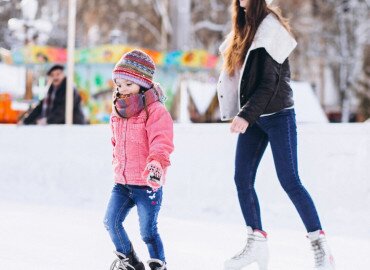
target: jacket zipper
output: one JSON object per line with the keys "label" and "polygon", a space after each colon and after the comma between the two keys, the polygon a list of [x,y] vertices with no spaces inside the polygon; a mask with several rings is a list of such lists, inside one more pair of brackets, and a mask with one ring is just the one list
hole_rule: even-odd
{"label": "jacket zipper", "polygon": [[127,162],[127,150],[126,146],[127,138],[127,125],[128,127],[127,122],[129,120],[125,119],[124,118],[125,128],[125,134],[124,149],[125,158],[124,162],[124,166],[123,175],[125,180],[124,181],[126,185],[127,183],[127,181],[125,173]]}
{"label": "jacket zipper", "polygon": [[280,85],[281,80],[281,76],[282,66],[281,64],[279,71],[279,76],[277,85],[275,89],[274,90],[273,96],[271,97],[264,110],[265,111],[268,107],[272,101],[276,96]]}

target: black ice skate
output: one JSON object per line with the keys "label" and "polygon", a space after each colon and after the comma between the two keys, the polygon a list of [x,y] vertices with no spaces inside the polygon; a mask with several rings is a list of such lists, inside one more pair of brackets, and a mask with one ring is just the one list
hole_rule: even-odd
{"label": "black ice skate", "polygon": [[127,256],[119,252],[113,252],[117,255],[118,259],[114,260],[110,268],[110,270],[145,270],[145,266],[144,265],[137,256],[135,252],[132,247],[132,249],[131,253]]}
{"label": "black ice skate", "polygon": [[151,270],[167,270],[166,263],[161,261],[161,260],[156,259],[152,259],[148,261],[148,264]]}

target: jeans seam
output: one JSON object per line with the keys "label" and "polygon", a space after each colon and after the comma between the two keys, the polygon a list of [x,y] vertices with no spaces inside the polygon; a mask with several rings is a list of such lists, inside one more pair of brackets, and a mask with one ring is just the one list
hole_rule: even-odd
{"label": "jeans seam", "polygon": [[[303,188],[302,191],[306,196],[306,201],[304,202],[299,202],[301,208],[303,203],[307,203],[307,198],[311,199],[312,201],[311,197],[307,191],[303,186],[299,178],[298,171],[298,166],[296,169],[293,162],[293,153],[291,143],[291,131],[290,129],[291,127],[288,116],[287,118],[288,132],[288,138],[290,154],[290,160],[293,172],[294,175],[296,179],[294,180],[298,181],[298,184]],[[304,224],[306,227],[307,231],[309,231],[308,227],[307,226],[311,223],[310,219],[308,220],[304,220],[304,216],[302,216],[301,219]],[[319,227],[321,228],[320,221],[319,217],[318,217],[316,208],[312,200],[315,213],[316,211],[318,226]]]}
{"label": "jeans seam", "polygon": [[[255,194],[251,194],[253,195],[250,198],[251,204],[252,202],[253,216],[254,220],[253,220],[255,225],[259,223],[256,209],[256,203],[253,196]],[[263,141],[260,141],[257,147],[254,157],[252,161],[252,168],[255,168],[256,163],[257,161],[257,157],[258,153],[262,147]],[[255,183],[255,179],[252,184],[250,183],[249,182],[249,187],[250,189],[254,189]],[[252,179],[252,175],[254,172],[254,170],[251,170],[249,177],[251,179]],[[256,167],[256,172],[254,173],[257,173],[257,169]],[[255,229],[254,227],[253,229]]]}
{"label": "jeans seam", "polygon": [[123,242],[123,239],[120,233],[118,228],[119,224],[117,224],[118,222],[118,220],[125,206],[127,206],[127,202],[131,199],[129,197],[122,205],[118,212],[118,213],[115,220],[114,227],[116,233],[119,239],[120,244],[123,249],[125,246]]}
{"label": "jeans seam", "polygon": [[[157,255],[161,255],[158,253],[160,253],[158,247],[156,243],[158,239],[156,239],[158,236],[158,228],[157,224],[158,226],[157,218],[158,220],[159,209],[158,211],[156,210],[155,214],[151,223],[152,226],[151,227],[152,232],[151,232],[153,236],[154,236],[152,240],[153,240],[154,244],[154,246],[153,244],[155,252]],[[156,223],[155,225],[156,229],[154,234],[154,223]]]}
{"label": "jeans seam", "polygon": [[287,117],[286,120],[288,128],[288,137],[289,153],[290,154],[289,157],[290,161],[294,176],[295,176],[296,180],[298,179],[299,180],[298,174],[296,169],[294,165],[293,158],[293,152],[291,142],[291,129],[290,131],[291,126],[290,124],[289,117]]}
{"label": "jeans seam", "polygon": [[[151,206],[149,205],[148,207],[153,207],[152,212],[153,210],[154,214],[149,216],[150,217],[147,223],[142,223],[142,219],[140,217],[140,210],[138,211],[140,226],[144,230],[140,230],[141,235],[142,233],[143,239],[148,236],[147,235],[148,231],[149,233],[149,240],[147,246],[149,248],[148,244],[150,244],[152,248],[155,255],[153,258],[163,260],[161,257],[162,254],[164,258],[164,250],[159,248],[158,245],[158,241],[160,241],[163,247],[162,239],[161,241],[160,236],[158,232],[158,226],[157,228],[158,221],[159,211],[161,207],[161,204],[163,192],[159,191],[155,193],[157,193],[158,197],[157,198],[158,204],[155,206]],[[148,198],[145,197],[146,201]],[[145,205],[144,208],[147,208]],[[155,231],[154,229],[155,226]],[[148,230],[149,227],[149,232]]]}

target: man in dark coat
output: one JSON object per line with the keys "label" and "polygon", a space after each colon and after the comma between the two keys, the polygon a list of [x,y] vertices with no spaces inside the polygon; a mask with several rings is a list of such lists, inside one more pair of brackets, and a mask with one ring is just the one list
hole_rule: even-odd
{"label": "man in dark coat", "polygon": [[[47,124],[65,124],[66,91],[66,77],[64,73],[64,67],[60,65],[55,65],[46,73],[52,81],[52,85],[51,85],[45,98],[39,102],[39,103],[23,120],[23,124],[27,125],[32,124],[44,125]],[[84,124],[85,122],[83,113],[81,107],[81,98],[75,89],[74,91],[74,97],[73,120],[73,124]]]}

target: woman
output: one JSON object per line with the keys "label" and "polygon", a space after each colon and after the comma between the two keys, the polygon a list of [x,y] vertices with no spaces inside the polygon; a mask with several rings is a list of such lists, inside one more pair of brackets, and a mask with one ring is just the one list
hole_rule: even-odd
{"label": "woman", "polygon": [[247,226],[248,238],[246,245],[242,251],[225,262],[225,269],[240,269],[256,261],[261,269],[267,269],[268,258],[267,235],[262,226],[258,200],[254,187],[256,172],[260,161],[268,143],[270,142],[279,181],[296,208],[306,228],[315,256],[315,269],[334,269],[334,261],[327,244],[315,206],[309,194],[301,183],[298,173],[297,158],[297,140],[296,125],[292,90],[290,86],[290,70],[288,57],[297,44],[291,33],[287,20],[282,17],[279,9],[270,7],[266,0],[233,0],[233,29],[220,48],[224,61],[224,67],[219,79],[218,90],[222,120],[228,120],[233,119],[231,126],[231,132],[239,134],[237,145],[235,165],[235,180],[241,209]]}

